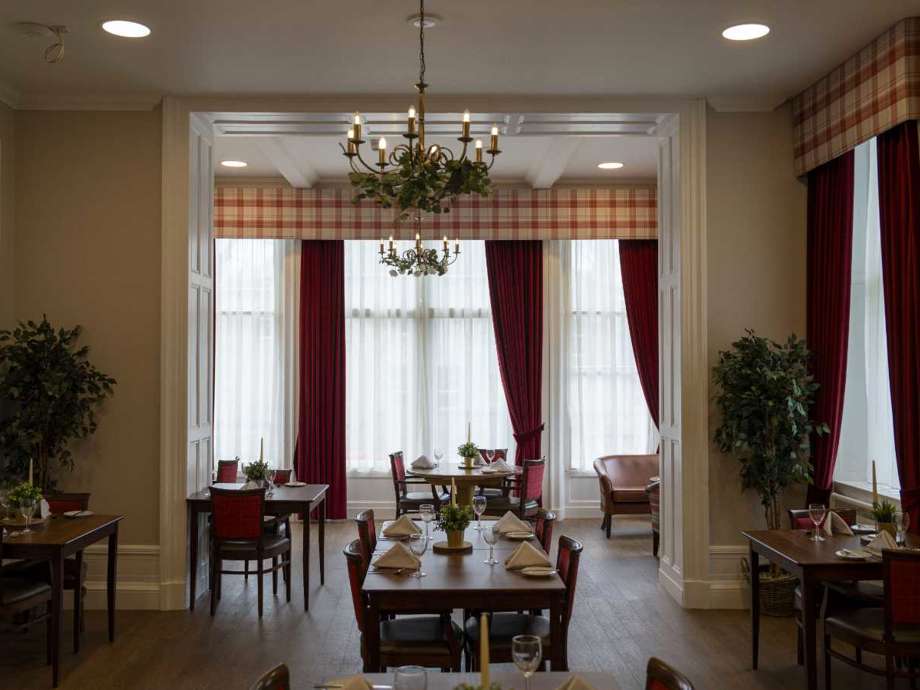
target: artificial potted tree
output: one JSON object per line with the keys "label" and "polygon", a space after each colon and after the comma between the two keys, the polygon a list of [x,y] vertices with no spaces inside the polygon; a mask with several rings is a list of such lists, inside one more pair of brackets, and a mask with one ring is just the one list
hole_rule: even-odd
{"label": "artificial potted tree", "polygon": [[43,315],[41,322],[20,322],[13,330],[0,330],[0,398],[3,402],[0,414],[0,452],[8,472],[14,475],[24,476],[31,460],[35,463],[35,486],[45,495],[54,487],[59,470],[74,468],[74,457],[70,447],[74,441],[86,438],[95,432],[97,427],[97,410],[104,400],[112,394],[116,380],[97,370],[88,359],[89,347],[78,344],[81,327],[55,329]]}
{"label": "artificial potted tree", "polygon": [[[811,480],[810,437],[812,433],[822,434],[828,431],[826,424],[811,421],[809,414],[818,387],[808,369],[810,354],[804,341],[792,335],[783,344],[758,336],[749,329],[745,336],[733,343],[730,350],[719,352],[719,363],[714,369],[714,381],[718,390],[715,401],[722,420],[715,433],[715,440],[722,452],[733,455],[740,463],[740,477],[743,490],[753,490],[758,493],[768,529],[780,529],[782,495],[788,487]],[[761,605],[766,614],[791,616],[796,579],[774,566],[760,574]]]}

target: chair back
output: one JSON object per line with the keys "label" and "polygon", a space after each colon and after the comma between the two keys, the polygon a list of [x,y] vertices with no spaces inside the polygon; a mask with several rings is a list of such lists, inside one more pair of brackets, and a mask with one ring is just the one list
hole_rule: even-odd
{"label": "chair back", "polygon": [[46,497],[49,507],[51,513],[56,515],[71,511],[81,511],[88,510],[91,493],[55,493]]}
{"label": "chair back", "polygon": [[557,518],[556,512],[550,511],[540,510],[534,518],[534,532],[544,551],[549,555],[552,545],[552,536],[554,523]]}
{"label": "chair back", "polygon": [[292,469],[275,469],[273,472],[273,483],[276,485],[285,484],[291,481]]}
{"label": "chair back", "polygon": [[288,668],[285,664],[280,664],[269,671],[259,678],[250,688],[250,690],[290,690],[290,676]]}
{"label": "chair back", "polygon": [[239,459],[234,460],[218,460],[216,483],[236,483],[237,481],[239,470]]}
{"label": "chair back", "polygon": [[[788,509],[789,524],[789,528],[793,530],[810,530],[814,529],[814,524],[810,517],[809,509]],[[844,521],[849,527],[857,522],[857,509],[841,509],[839,510],[834,510]]]}
{"label": "chair back", "polygon": [[542,506],[542,491],[543,479],[545,471],[545,459],[533,460],[524,459],[523,463],[522,474],[520,489],[520,495],[522,515],[525,504],[534,500],[537,504]]}
{"label": "chair back", "polygon": [[406,491],[405,486],[406,475],[403,451],[398,451],[389,455],[392,481],[393,481],[395,496],[397,503],[404,497]]}
{"label": "chair back", "polygon": [[493,462],[499,460],[507,460],[507,449],[490,449],[478,448],[479,453],[483,463],[485,464],[489,464],[488,453],[493,452]]}
{"label": "chair back", "polygon": [[558,544],[557,561],[556,568],[566,588],[565,600],[563,608],[563,625],[567,628],[573,609],[580,557],[583,550],[582,543],[572,538],[565,536],[560,536]]}
{"label": "chair back", "polygon": [[884,581],[885,634],[887,639],[896,640],[898,626],[911,626],[915,635],[916,626],[920,625],[920,552],[909,550],[882,550]]}
{"label": "chair back", "polygon": [[649,509],[653,525],[658,525],[660,518],[660,492],[661,484],[660,480],[653,480],[646,486],[645,491],[649,500]]}
{"label": "chair back", "polygon": [[361,589],[366,571],[366,565],[359,540],[354,540],[345,547],[343,552],[346,558],[348,575],[356,622],[359,631],[363,633],[364,623],[364,599]]}
{"label": "chair back", "polygon": [[356,524],[363,557],[368,564],[372,555],[376,547],[377,537],[376,532],[374,511],[370,508],[359,513],[354,520]]}
{"label": "chair back", "polygon": [[216,540],[251,541],[258,541],[262,539],[265,501],[265,488],[260,488],[248,490],[222,489],[212,487],[210,490],[212,502],[212,518],[211,525],[212,535]]}
{"label": "chair back", "polygon": [[694,690],[692,683],[682,674],[664,662],[654,657],[650,657],[647,667],[647,678],[645,686],[646,690]]}

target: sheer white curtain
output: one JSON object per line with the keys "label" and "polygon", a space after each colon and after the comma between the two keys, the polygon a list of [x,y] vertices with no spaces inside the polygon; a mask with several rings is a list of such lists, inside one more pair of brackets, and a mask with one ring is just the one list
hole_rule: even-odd
{"label": "sheer white curtain", "polygon": [[215,454],[220,459],[239,457],[246,462],[259,456],[260,439],[264,438],[265,458],[274,467],[291,467],[297,428],[299,308],[300,242],[279,240],[240,240],[218,239],[216,243],[215,426]]}
{"label": "sheer white curtain", "polygon": [[346,447],[348,470],[389,472],[388,453],[402,449],[410,460],[422,453],[431,456],[436,448],[443,449],[447,462],[455,459],[456,447],[466,440],[467,421],[471,422],[473,441],[482,447],[515,447],[499,372],[492,324],[483,241],[464,242],[460,258],[443,277],[392,277],[378,262],[378,244],[365,241],[345,242],[346,357]]}
{"label": "sheer white curtain", "polygon": [[547,242],[548,256],[558,263],[558,270],[545,271],[547,302],[549,306],[551,390],[558,394],[558,400],[550,400],[552,435],[551,447],[566,452],[570,469],[591,472],[594,458],[610,454],[653,453],[658,445],[657,434],[643,395],[630,339],[619,266],[618,242],[613,240]]}

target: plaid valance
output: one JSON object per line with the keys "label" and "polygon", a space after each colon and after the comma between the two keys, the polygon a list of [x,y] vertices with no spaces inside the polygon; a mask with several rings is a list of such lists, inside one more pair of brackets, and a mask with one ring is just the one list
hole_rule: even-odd
{"label": "plaid valance", "polygon": [[894,126],[910,119],[920,119],[920,17],[911,17],[900,21],[847,61],[793,99],[795,172],[800,176]]}
{"label": "plaid valance", "polygon": [[[657,237],[656,187],[652,185],[626,185],[599,188],[587,187],[538,190],[498,187],[489,198],[463,197],[455,200],[449,213],[425,218],[422,225],[422,238],[501,239],[652,239]],[[215,191],[214,232],[216,238],[317,239],[377,239],[391,236],[413,240],[417,228],[410,221],[395,227],[393,210],[382,209],[370,202],[352,203],[352,191],[345,188],[315,189],[296,189],[288,187],[218,186]]]}

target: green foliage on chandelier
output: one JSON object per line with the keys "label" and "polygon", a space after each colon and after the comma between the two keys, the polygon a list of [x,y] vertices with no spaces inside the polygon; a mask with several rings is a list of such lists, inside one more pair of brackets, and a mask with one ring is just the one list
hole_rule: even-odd
{"label": "green foliage on chandelier", "polygon": [[406,149],[399,152],[396,158],[397,168],[384,174],[353,172],[348,176],[355,190],[354,203],[368,198],[384,208],[396,208],[399,212],[399,220],[406,220],[414,210],[438,214],[451,211],[446,201],[451,197],[463,194],[475,194],[487,197],[492,190],[487,165],[465,159],[459,160],[446,160],[442,158],[424,158],[420,160]]}

